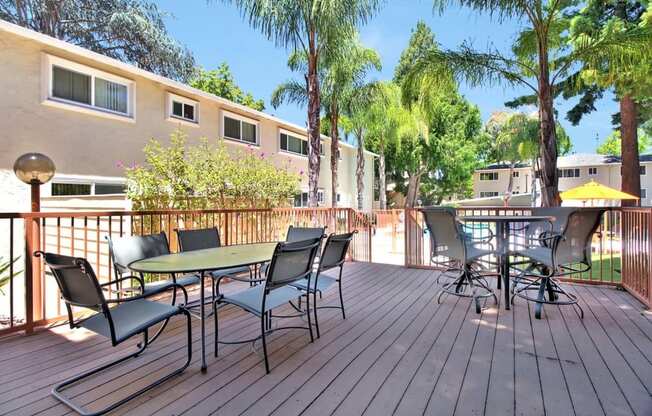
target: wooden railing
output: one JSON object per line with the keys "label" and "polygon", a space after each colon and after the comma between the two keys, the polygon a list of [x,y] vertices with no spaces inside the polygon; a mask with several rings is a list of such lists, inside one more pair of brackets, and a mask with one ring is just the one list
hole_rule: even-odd
{"label": "wooden railing", "polygon": [[169,239],[172,252],[177,250],[177,240],[175,230],[208,227],[218,227],[224,245],[231,245],[284,240],[288,226],[327,226],[327,233],[340,233],[357,230],[349,255],[353,261],[371,261],[371,217],[347,208],[288,209],[209,210],[183,211],[168,210],[156,211],[64,212],[24,213],[0,213],[0,259],[11,264],[3,276],[15,276],[0,287],[0,335],[21,330],[30,332],[37,326],[59,319],[64,312],[55,281],[44,268],[40,260],[32,256],[33,251],[40,250],[87,258],[102,282],[111,281],[114,277],[106,236],[116,237],[128,235],[140,235],[164,231]]}
{"label": "wooden railing", "polygon": [[[600,226],[592,240],[592,268],[587,272],[570,276],[563,280],[586,283],[617,285],[624,288],[648,306],[652,308],[652,208],[613,208],[606,211],[602,218]],[[430,261],[430,243],[420,208],[405,210],[405,263],[406,267],[437,269]],[[531,215],[531,208],[475,207],[464,207],[457,210],[458,215]],[[518,223],[515,228],[520,228]]]}

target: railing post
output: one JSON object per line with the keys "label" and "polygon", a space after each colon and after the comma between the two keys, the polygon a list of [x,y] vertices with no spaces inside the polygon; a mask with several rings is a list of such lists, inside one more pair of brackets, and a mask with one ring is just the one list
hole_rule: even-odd
{"label": "railing post", "polygon": [[230,245],[230,213],[228,210],[225,214],[225,231],[224,235],[225,245]]}
{"label": "railing post", "polygon": [[34,321],[42,318],[43,314],[41,274],[40,262],[32,254],[40,249],[40,226],[38,217],[32,218],[31,217],[24,220],[25,248],[24,260],[25,298],[26,333],[32,333],[34,328]]}

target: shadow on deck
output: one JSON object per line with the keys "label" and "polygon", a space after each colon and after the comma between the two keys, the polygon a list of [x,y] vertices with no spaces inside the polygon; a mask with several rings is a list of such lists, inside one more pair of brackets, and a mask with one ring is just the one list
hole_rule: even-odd
{"label": "shadow on deck", "polygon": [[[343,321],[338,310],[322,309],[320,317],[321,338],[310,345],[306,331],[278,332],[269,337],[271,375],[266,375],[260,356],[250,344],[221,346],[219,358],[213,358],[213,321],[207,325],[208,373],[199,373],[199,328],[195,324],[193,364],[181,375],[118,409],[111,414],[266,415],[418,415],[648,415],[652,413],[652,317],[632,296],[609,287],[574,285],[566,286],[580,297],[586,316],[582,322],[571,308],[546,307],[544,320],[534,320],[533,308],[519,298],[510,312],[488,300],[482,314],[477,316],[468,299],[446,298],[440,306],[436,302],[435,272],[380,264],[352,263],[345,266],[344,291],[347,319]],[[0,414],[61,415],[71,412],[49,395],[52,384],[123,354],[133,343],[112,349],[106,340],[81,330],[71,331],[61,326],[29,336],[15,336],[0,341]],[[186,346],[182,318],[173,321],[164,335],[141,357],[69,390],[67,394],[93,409],[129,394],[183,360]],[[220,337],[249,338],[259,330],[258,320],[233,308],[220,314]],[[336,304],[336,290],[325,293],[322,302]]]}

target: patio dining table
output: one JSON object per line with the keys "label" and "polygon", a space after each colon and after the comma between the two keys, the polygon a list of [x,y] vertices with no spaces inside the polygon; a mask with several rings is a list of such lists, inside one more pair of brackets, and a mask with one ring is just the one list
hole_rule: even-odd
{"label": "patio dining table", "polygon": [[198,273],[200,277],[200,304],[201,352],[202,359],[201,371],[206,373],[205,334],[205,322],[206,318],[204,305],[205,289],[205,278],[209,272],[244,266],[252,266],[270,261],[277,243],[273,242],[270,243],[261,243],[225,246],[214,248],[169,254],[136,261],[128,265],[131,270],[141,273],[166,274]]}
{"label": "patio dining table", "polygon": [[[495,223],[496,231],[496,251],[499,262],[499,270],[503,283],[504,288],[503,290],[505,302],[505,309],[510,310],[510,256],[509,239],[511,232],[512,224],[519,223],[525,223],[541,221],[552,221],[555,217],[547,216],[525,215],[471,215],[467,216],[461,216],[457,218],[464,222],[491,223]],[[498,289],[502,288],[498,280]]]}

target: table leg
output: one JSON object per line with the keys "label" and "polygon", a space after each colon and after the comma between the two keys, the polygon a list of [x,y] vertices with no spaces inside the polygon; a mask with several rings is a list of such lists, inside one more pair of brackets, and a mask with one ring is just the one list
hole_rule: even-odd
{"label": "table leg", "polygon": [[205,349],[205,316],[204,297],[205,293],[204,282],[204,272],[200,272],[200,307],[201,345],[201,353],[202,359],[201,372],[206,374],[207,368]]}
{"label": "table leg", "polygon": [[[505,307],[508,311],[510,308],[510,288],[509,269],[510,269],[508,248],[509,240],[508,229],[504,222],[498,221],[496,224],[497,246],[497,251],[499,255],[499,259],[500,277],[498,283],[497,282],[498,289],[502,289],[503,293],[505,301]],[[502,288],[501,285],[500,279],[502,279]]]}

